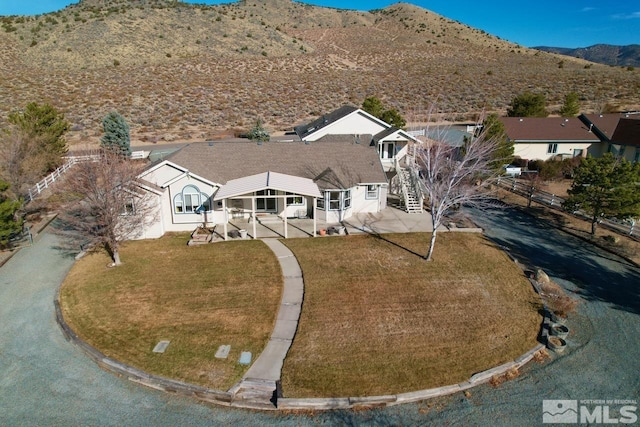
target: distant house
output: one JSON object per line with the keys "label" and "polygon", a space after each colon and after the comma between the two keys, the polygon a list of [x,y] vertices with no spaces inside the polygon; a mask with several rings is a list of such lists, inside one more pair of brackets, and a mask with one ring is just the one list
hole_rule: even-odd
{"label": "distant house", "polygon": [[617,114],[583,114],[576,118],[563,118],[557,117],[545,118],[523,117],[501,117],[508,139],[514,143],[514,155],[527,160],[574,157],[590,155],[597,157],[608,151],[632,161],[640,161],[640,114],[619,113]]}
{"label": "distant house", "polygon": [[640,161],[640,114],[633,114],[625,113],[623,114],[599,114],[581,115],[580,118],[599,138],[601,142],[601,153],[610,152],[617,156],[623,157],[630,161],[635,162]]}
{"label": "distant house", "polygon": [[396,128],[385,122],[360,109],[352,106],[343,106],[308,123],[296,126],[294,130],[297,136],[303,141],[315,141],[333,135],[352,135],[353,139],[365,144],[369,144],[375,147],[384,169],[388,172],[395,170],[395,161],[405,155],[408,143],[418,143],[417,139],[404,130]]}
{"label": "distant house", "polygon": [[559,118],[517,117],[502,117],[500,119],[504,125],[508,139],[514,143],[514,155],[521,158],[531,160],[545,160],[557,157],[586,157],[587,154],[600,155],[600,140],[579,118]]}

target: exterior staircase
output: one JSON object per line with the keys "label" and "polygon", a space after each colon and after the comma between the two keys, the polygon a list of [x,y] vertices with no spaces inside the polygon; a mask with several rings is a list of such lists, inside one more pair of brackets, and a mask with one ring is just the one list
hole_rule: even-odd
{"label": "exterior staircase", "polygon": [[404,206],[406,212],[412,214],[417,213],[415,214],[423,213],[423,197],[417,181],[418,181],[417,177],[412,169],[401,167],[398,171],[398,175],[402,191]]}

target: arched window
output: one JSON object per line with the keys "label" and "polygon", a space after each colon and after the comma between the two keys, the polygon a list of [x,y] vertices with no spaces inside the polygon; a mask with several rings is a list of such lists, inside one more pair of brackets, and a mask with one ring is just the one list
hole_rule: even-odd
{"label": "arched window", "polygon": [[178,193],[174,198],[174,213],[195,213],[204,211],[211,212],[211,203],[210,198],[207,194],[203,193],[194,185],[187,185],[182,189],[181,193]]}

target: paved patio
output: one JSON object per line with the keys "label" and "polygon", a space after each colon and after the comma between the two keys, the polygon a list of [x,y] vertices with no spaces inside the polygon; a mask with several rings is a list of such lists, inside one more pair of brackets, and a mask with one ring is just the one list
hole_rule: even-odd
{"label": "paved patio", "polygon": [[[328,223],[317,219],[317,236],[322,228],[326,230],[332,227],[344,226],[347,234],[375,233],[373,234],[393,233],[426,232],[432,231],[432,221],[429,213],[415,214],[409,214],[400,209],[393,207],[388,207],[379,213],[365,213],[357,214],[340,223]],[[284,220],[269,216],[258,220],[256,227],[256,236],[253,236],[253,224],[251,219],[236,219],[231,221],[228,226],[228,232],[246,230],[248,238],[285,238]],[[287,238],[294,238],[313,237],[313,219],[287,219]],[[219,225],[216,229],[217,236],[214,240],[219,241],[223,240],[224,234],[223,228]],[[229,240],[240,239],[236,237]]]}

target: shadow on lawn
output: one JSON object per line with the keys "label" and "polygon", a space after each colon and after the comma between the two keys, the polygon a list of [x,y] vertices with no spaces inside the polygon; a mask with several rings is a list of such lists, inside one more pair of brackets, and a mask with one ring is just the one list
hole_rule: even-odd
{"label": "shadow on lawn", "polygon": [[640,269],[625,260],[592,245],[578,238],[554,228],[546,222],[514,209],[484,211],[470,210],[475,221],[485,230],[485,234],[496,243],[507,248],[519,260],[532,267],[540,267],[550,275],[569,281],[578,286],[576,292],[586,300],[596,300],[610,303],[620,310],[640,314]]}
{"label": "shadow on lawn", "polygon": [[394,246],[420,258],[424,259],[426,255],[416,252],[411,249],[397,243],[385,237],[381,232],[377,231],[376,222],[377,222],[372,216],[367,220],[363,221],[362,227],[352,224],[347,221],[344,221],[344,224],[348,226],[359,230],[377,239],[381,240]]}

